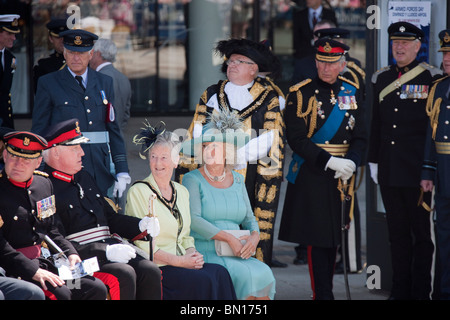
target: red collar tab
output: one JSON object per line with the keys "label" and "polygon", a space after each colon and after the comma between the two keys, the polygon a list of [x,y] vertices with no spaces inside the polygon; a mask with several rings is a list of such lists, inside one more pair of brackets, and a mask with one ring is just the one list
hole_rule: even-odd
{"label": "red collar tab", "polygon": [[52,173],[53,177],[54,177],[60,180],[67,182],[69,182],[73,181],[73,175],[69,175],[65,173],[63,173],[59,171],[53,171]]}
{"label": "red collar tab", "polygon": [[27,181],[23,182],[19,182],[9,178],[8,176],[8,180],[14,185],[21,188],[28,188],[31,184],[33,180],[33,176]]}

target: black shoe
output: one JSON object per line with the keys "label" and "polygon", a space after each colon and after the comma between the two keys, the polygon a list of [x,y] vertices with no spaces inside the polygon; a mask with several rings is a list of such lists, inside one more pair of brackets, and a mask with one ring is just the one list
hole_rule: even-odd
{"label": "black shoe", "polygon": [[285,268],[289,265],[285,264],[287,263],[283,263],[275,259],[272,259],[270,266],[270,267]]}

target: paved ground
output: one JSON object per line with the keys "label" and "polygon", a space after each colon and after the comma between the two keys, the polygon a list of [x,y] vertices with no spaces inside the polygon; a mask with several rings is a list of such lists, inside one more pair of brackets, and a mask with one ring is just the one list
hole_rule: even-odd
{"label": "paved ground", "polygon": [[[295,244],[278,240],[278,228],[280,217],[278,213],[275,226],[274,249],[274,256],[280,261],[288,264],[288,268],[272,268],[277,282],[277,289],[276,300],[311,300],[311,294],[309,274],[307,265],[294,265],[293,260],[295,256],[294,250]],[[139,132],[145,118],[141,117],[134,117],[130,119],[127,129],[124,131],[125,140],[127,145],[128,159],[132,180],[143,178],[149,174],[148,162],[139,158],[138,152],[139,148],[132,144],[132,137]],[[352,300],[384,300],[388,297],[387,293],[379,290],[369,290],[366,286],[366,272],[364,269],[360,274],[349,274],[349,283],[351,296]],[[191,117],[151,117],[147,118],[154,126],[160,121],[164,121],[168,130],[185,129],[190,123]],[[346,295],[343,275],[335,275],[334,280],[334,294],[336,300],[346,300]],[[365,216],[364,190],[361,190],[361,195],[358,194],[362,216],[362,224],[361,222],[362,233],[363,251],[365,240]],[[16,121],[16,126],[18,130],[30,130],[31,126],[31,120],[27,119],[20,119]],[[286,185],[283,182],[282,189],[282,197],[280,200],[280,210],[282,207]],[[287,154],[286,159],[290,159],[289,154]]]}

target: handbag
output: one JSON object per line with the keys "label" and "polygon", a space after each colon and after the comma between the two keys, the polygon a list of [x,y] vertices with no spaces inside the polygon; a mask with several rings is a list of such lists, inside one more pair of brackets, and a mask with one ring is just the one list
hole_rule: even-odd
{"label": "handbag", "polygon": [[[215,240],[215,249],[218,256],[235,256],[233,251],[229,245],[226,241]],[[237,238],[241,238],[239,237],[244,236],[250,235],[250,231],[248,230],[222,230],[224,231],[231,234]],[[240,240],[243,245],[246,243],[246,240]]]}

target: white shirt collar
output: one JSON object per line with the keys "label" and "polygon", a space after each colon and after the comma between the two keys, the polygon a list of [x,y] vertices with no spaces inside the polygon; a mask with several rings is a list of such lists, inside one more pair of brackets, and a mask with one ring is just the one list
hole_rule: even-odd
{"label": "white shirt collar", "polygon": [[[84,86],[87,87],[87,82],[88,68],[86,68],[86,71],[81,75],[83,83]],[[75,78],[76,74],[69,68],[68,69],[69,71],[74,78]]]}
{"label": "white shirt collar", "polygon": [[103,63],[98,66],[97,66],[96,70],[97,72],[99,71],[104,67],[113,63],[109,62],[105,62]]}

